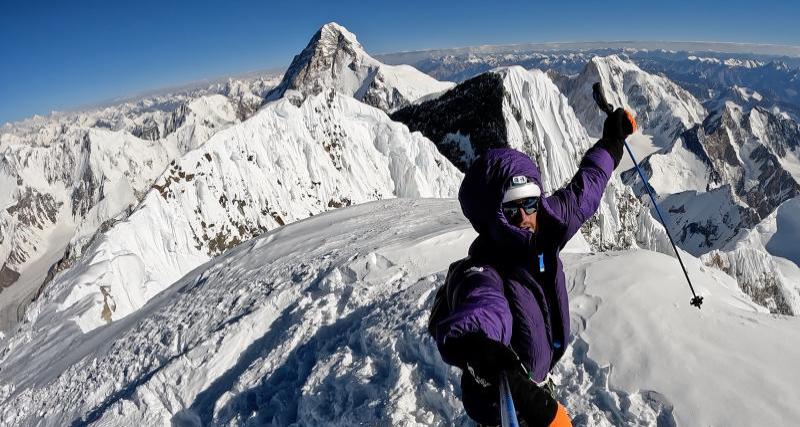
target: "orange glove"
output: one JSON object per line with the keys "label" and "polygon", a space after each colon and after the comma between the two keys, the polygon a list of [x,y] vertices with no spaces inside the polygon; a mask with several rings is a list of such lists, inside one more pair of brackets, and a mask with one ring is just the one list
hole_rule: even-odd
{"label": "orange glove", "polygon": [[564,406],[558,403],[555,417],[548,427],[573,427],[569,416]]}
{"label": "orange glove", "polygon": [[626,110],[625,111],[626,115],[632,127],[632,133],[636,132],[638,128],[638,125],[633,115],[630,111]]}

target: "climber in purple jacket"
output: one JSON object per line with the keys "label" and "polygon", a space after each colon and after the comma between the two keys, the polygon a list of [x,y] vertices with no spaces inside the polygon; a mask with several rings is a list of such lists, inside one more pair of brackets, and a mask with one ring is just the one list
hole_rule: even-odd
{"label": "climber in purple jacket", "polygon": [[479,234],[470,247],[468,257],[451,264],[444,286],[437,292],[428,330],[434,338],[444,362],[462,368],[462,400],[467,414],[481,424],[499,425],[498,381],[501,371],[507,373],[518,414],[530,426],[571,426],[566,410],[556,400],[548,379],[549,372],[562,356],[569,341],[570,323],[568,300],[560,253],[565,244],[596,211],[609,178],[623,155],[623,140],[636,130],[636,121],[624,109],[618,109],[604,122],[603,137],[586,152],[575,175],[567,185],[548,196],[542,194],[539,169],[528,156],[511,148],[491,149],[477,159],[467,171],[459,191],[459,200],[464,214]]}

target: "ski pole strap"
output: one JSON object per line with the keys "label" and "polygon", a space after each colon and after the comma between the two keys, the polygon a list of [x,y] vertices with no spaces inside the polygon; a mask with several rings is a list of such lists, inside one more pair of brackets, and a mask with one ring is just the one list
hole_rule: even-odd
{"label": "ski pole strap", "polygon": [[516,412],[513,401],[507,376],[505,372],[501,372],[500,377],[500,401],[501,423],[502,427],[520,427],[516,416]]}

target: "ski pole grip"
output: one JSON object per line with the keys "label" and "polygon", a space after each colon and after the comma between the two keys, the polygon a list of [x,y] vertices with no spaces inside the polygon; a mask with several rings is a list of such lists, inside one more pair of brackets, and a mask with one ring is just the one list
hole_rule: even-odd
{"label": "ski pole grip", "polygon": [[[593,98],[600,109],[610,116],[614,111],[613,105],[608,102],[604,94],[601,82],[595,82],[592,87],[592,92]],[[624,110],[628,121],[631,127],[631,134],[636,132],[638,125],[632,113],[626,109]]]}
{"label": "ski pole grip", "polygon": [[598,107],[608,115],[610,115],[613,111],[613,105],[609,104],[606,99],[602,86],[601,82],[595,82],[592,87],[592,91],[593,97]]}

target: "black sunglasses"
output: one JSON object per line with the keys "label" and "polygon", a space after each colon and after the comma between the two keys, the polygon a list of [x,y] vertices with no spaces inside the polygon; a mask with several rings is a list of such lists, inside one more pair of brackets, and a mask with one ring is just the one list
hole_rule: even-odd
{"label": "black sunglasses", "polygon": [[502,206],[504,216],[510,221],[516,220],[519,215],[519,208],[522,208],[526,214],[530,215],[537,211],[539,199],[538,197],[529,197],[504,203]]}

